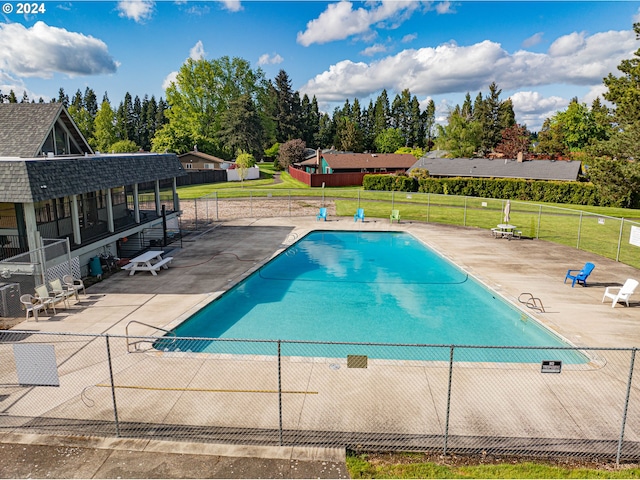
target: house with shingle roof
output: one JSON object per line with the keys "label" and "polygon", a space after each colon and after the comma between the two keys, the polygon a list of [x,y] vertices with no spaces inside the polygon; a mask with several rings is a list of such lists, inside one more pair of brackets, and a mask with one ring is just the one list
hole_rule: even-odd
{"label": "house with shingle roof", "polygon": [[573,160],[534,160],[475,158],[445,158],[434,156],[424,156],[416,162],[409,171],[418,168],[428,170],[431,177],[462,177],[485,178],[512,178],[537,180],[576,181],[581,171],[581,162]]}
{"label": "house with shingle roof", "polygon": [[201,152],[195,149],[193,151],[178,155],[178,157],[182,165],[185,170],[225,170],[231,166],[233,162],[228,161],[218,157]]}
{"label": "house with shingle roof", "polygon": [[362,185],[363,175],[378,173],[392,173],[405,172],[415,164],[416,160],[412,154],[390,154],[368,153],[338,152],[334,150],[318,150],[315,157],[300,162],[289,168],[289,172],[295,177],[311,186],[318,186],[323,183],[327,186],[337,186]]}
{"label": "house with shingle roof", "polygon": [[[0,271],[4,270],[10,258],[22,252],[35,251],[53,239],[68,241],[72,255],[76,258],[81,272],[86,275],[90,258],[106,251],[118,256],[118,247],[124,238],[141,250],[150,246],[144,239],[144,231],[152,227],[161,227],[163,223],[177,216],[179,208],[176,190],[176,178],[186,174],[175,154],[138,153],[134,154],[101,154],[92,150],[61,103],[45,104],[0,104],[0,238],[1,242]],[[145,182],[155,182],[155,191],[146,202],[139,192],[138,185]],[[163,199],[160,194],[159,182],[173,179],[173,192],[169,199]]]}

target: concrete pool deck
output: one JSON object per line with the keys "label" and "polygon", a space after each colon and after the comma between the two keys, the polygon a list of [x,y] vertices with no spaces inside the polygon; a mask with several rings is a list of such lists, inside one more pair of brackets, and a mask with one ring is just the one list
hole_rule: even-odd
{"label": "concrete pool deck", "polygon": [[[136,321],[162,328],[170,328],[249,274],[284,248],[312,230],[344,230],[407,231],[455,263],[575,345],[608,348],[640,347],[640,291],[630,302],[630,308],[620,305],[611,309],[611,302],[600,303],[606,286],[621,285],[628,278],[640,278],[640,270],[589,253],[542,241],[527,239],[518,240],[494,239],[489,231],[471,228],[406,222],[390,225],[387,219],[368,219],[363,223],[356,223],[349,217],[317,222],[314,217],[306,218],[278,218],[248,219],[225,222],[204,233],[186,237],[182,247],[172,251],[173,261],[170,270],[162,270],[157,277],[142,271],[130,277],[124,270],[90,287],[81,301],[48,320],[23,322],[13,329],[48,332],[125,335],[127,323]],[[381,398],[375,400],[399,412],[406,420],[406,429],[439,434],[442,428],[439,407],[417,409],[417,405],[377,392]],[[368,381],[351,378],[337,379],[327,370],[301,363],[290,367],[299,371],[300,389],[321,391],[328,382],[337,382],[338,388],[368,388]],[[304,402],[293,398],[287,401],[296,415],[306,409],[306,420],[294,420],[306,428],[318,428],[325,408],[321,398],[309,398]],[[428,386],[412,381],[397,386],[406,390],[408,398],[420,398],[422,387],[442,395],[446,388],[446,376],[433,375]],[[578,269],[589,260],[597,266],[585,287],[562,283],[568,268]],[[599,421],[593,421],[593,432],[585,432],[589,427],[558,423],[553,425],[553,436],[568,438],[577,427],[589,438],[596,437],[603,427]],[[574,418],[581,416],[578,405],[563,402],[563,394],[548,376],[541,387],[554,391],[560,409],[571,411]],[[546,313],[529,310],[517,301],[525,291],[542,300]],[[167,409],[163,400],[148,404],[159,418],[180,418],[180,409]],[[470,395],[487,395],[481,390],[483,379],[477,374],[463,379]],[[522,437],[533,433],[514,418],[507,433]],[[156,334],[155,329],[136,324],[129,333],[136,335]],[[408,370],[391,365],[388,369],[389,378],[402,378]],[[335,451],[324,454],[321,449],[313,453],[318,460],[335,461]],[[627,431],[630,440],[640,441],[640,428],[634,424]],[[148,369],[151,376],[154,367],[122,357],[138,370]],[[504,372],[506,382],[513,376],[515,386],[522,377],[522,371]],[[229,372],[224,381],[233,382],[233,371],[241,368],[230,361],[226,365]],[[220,409],[231,408],[236,399],[220,397]],[[624,380],[628,363],[621,361],[617,381]],[[274,388],[270,381],[254,379],[260,387]],[[497,415],[488,408],[482,413],[489,422]],[[572,386],[574,394],[589,386],[578,383]],[[498,415],[509,417],[511,412],[503,408]],[[202,380],[194,379],[188,385],[193,388]],[[21,435],[15,434],[9,437],[18,442]],[[334,405],[330,411],[340,411],[340,405]],[[349,424],[350,418],[335,419]],[[222,455],[235,456],[228,449]],[[197,451],[203,444],[193,444]],[[14,405],[17,415],[21,406]],[[62,398],[60,406],[69,400]],[[48,406],[42,413],[52,411]],[[464,418],[458,427],[463,428]]]}

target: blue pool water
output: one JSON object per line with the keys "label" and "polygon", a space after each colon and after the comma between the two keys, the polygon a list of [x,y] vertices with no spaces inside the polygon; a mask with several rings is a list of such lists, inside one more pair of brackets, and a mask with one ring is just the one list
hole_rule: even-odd
{"label": "blue pool water", "polygon": [[[310,233],[235,287],[179,325],[174,331],[178,337],[201,337],[227,339],[287,340],[400,344],[405,346],[397,347],[284,343],[282,354],[289,355],[339,357],[349,354],[364,354],[370,357],[404,359],[449,359],[449,345],[536,347],[568,347],[561,340],[535,321],[507,303],[409,234],[398,232],[352,232],[318,231]],[[566,350],[493,349],[463,349],[456,349],[456,358],[462,360],[512,362],[538,362],[543,359],[558,359],[570,363],[583,363],[586,359],[581,355]],[[159,343],[157,348],[212,352],[275,354],[274,343],[244,343],[217,341],[185,341]],[[423,344],[431,347],[411,347],[406,344]]]}

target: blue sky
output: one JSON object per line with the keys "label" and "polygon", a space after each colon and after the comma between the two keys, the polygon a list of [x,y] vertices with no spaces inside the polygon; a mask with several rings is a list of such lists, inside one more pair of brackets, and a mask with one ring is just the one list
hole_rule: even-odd
{"label": "blue sky", "polygon": [[492,80],[502,88],[502,97],[513,99],[517,121],[537,131],[545,118],[565,108],[572,96],[589,103],[603,91],[602,78],[640,47],[631,26],[640,19],[640,2],[571,1],[567,2],[484,1],[440,2],[416,1],[325,2],[305,1],[234,0],[201,2],[181,1],[138,1],[103,2],[83,1],[43,2],[45,12],[17,14],[18,2],[4,2],[0,19],[0,90],[6,94],[12,88],[20,98],[25,90],[30,98],[50,100],[62,86],[70,97],[77,89],[94,88],[100,100],[106,90],[113,104],[120,102],[128,90],[132,95],[164,97],[164,88],[187,58],[241,57],[263,69],[267,78],[274,78],[281,68],[288,73],[294,89],[317,97],[322,110],[328,111],[356,97],[365,105],[385,87],[391,96],[408,87],[424,107],[430,98],[436,102],[439,119],[444,119],[448,110],[470,92],[473,99],[480,90],[485,95]]}

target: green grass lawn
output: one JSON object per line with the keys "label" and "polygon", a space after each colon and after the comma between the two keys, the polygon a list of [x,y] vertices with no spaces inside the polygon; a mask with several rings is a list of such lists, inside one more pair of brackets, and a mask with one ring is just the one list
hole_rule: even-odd
{"label": "green grass lawn", "polygon": [[[488,230],[502,222],[504,200],[404,192],[366,191],[356,187],[334,188],[311,188],[294,179],[286,172],[276,172],[272,163],[259,164],[262,178],[243,182],[230,182],[182,187],[178,189],[179,198],[186,200],[207,197],[221,199],[247,197],[322,197],[325,204],[334,202],[338,216],[352,216],[359,207],[364,208],[367,218],[389,218],[392,209],[399,209],[402,221],[415,221],[474,227]],[[625,221],[621,228],[621,218],[629,220],[640,220],[640,210],[605,207],[535,203],[531,202],[512,201],[510,224],[516,225],[524,238],[541,239],[595,253],[640,268],[640,258],[637,247],[630,244],[631,223]]]}
{"label": "green grass lawn", "polygon": [[381,461],[376,456],[362,455],[347,455],[347,468],[352,479],[369,478],[373,479],[384,478],[392,479],[433,478],[441,479],[445,478],[502,479],[575,479],[584,478],[635,479],[640,477],[640,468],[617,468],[610,466],[606,468],[563,467],[542,462],[538,463],[529,461],[525,462],[452,466],[423,460],[421,454],[400,454],[393,456],[397,461]]}

